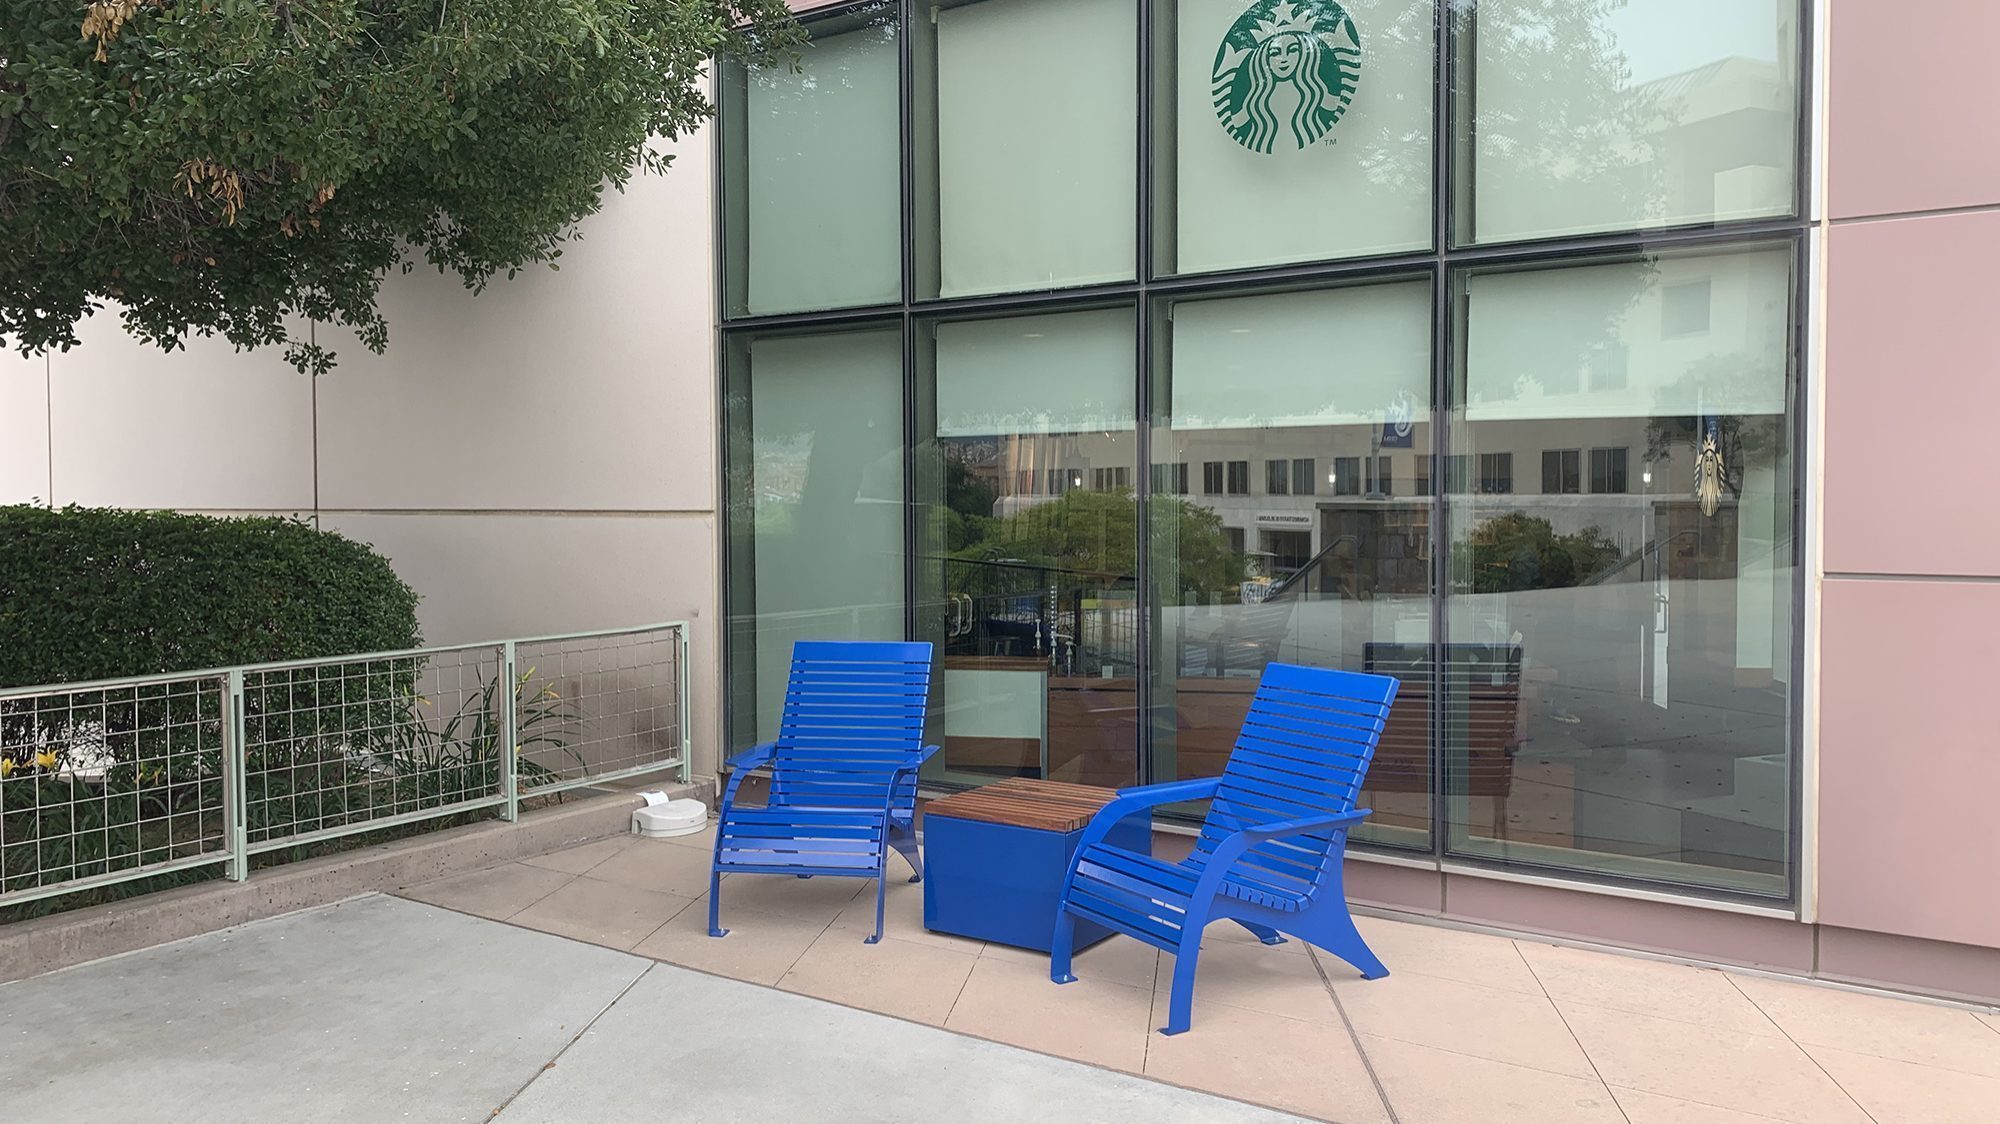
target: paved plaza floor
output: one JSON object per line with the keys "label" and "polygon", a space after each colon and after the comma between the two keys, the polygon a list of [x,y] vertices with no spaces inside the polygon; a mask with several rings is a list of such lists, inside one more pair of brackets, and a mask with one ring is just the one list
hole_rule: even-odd
{"label": "paved plaza floor", "polygon": [[1404,1124],[1700,1124],[1974,1122],[2000,1120],[2000,1014],[1381,917],[1360,925],[1394,975],[1374,982],[1296,942],[1266,948],[1223,923],[1209,929],[1189,1034],[1161,1037],[1171,959],[1121,937],[1078,954],[1078,984],[1056,988],[1038,955],[924,931],[920,886],[891,882],[886,939],[872,947],[873,883],[732,874],[722,885],[726,939],[706,936],[707,835],[668,841],[613,839],[412,888],[401,898],[372,896],[0,987],[0,1117],[22,1124],[113,1117],[159,1121],[599,1121],[649,1120],[1256,1121],[1293,1118]]}

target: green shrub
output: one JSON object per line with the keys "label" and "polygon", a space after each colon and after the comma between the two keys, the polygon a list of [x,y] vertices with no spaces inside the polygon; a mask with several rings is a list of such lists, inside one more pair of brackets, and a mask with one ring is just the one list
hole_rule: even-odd
{"label": "green shrub", "polygon": [[61,510],[0,506],[0,686],[32,685],[193,670],[226,665],[410,648],[420,645],[415,592],[370,547],[298,521],[273,518],[223,519],[193,515],[70,507]]}

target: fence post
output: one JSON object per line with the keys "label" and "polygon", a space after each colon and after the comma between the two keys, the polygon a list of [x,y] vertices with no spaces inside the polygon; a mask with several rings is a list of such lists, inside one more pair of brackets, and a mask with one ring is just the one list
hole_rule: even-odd
{"label": "fence post", "polygon": [[685,785],[691,779],[691,716],[689,712],[689,701],[690,697],[688,656],[689,642],[686,623],[675,625],[677,641],[675,665],[677,696],[676,720],[679,728],[680,742],[679,780]]}
{"label": "fence post", "polygon": [[500,675],[502,684],[502,715],[501,778],[505,800],[501,815],[506,822],[516,822],[519,815],[518,691],[519,685],[516,669],[516,647],[513,639],[502,643]]}
{"label": "fence post", "polygon": [[227,879],[244,882],[248,877],[247,823],[247,758],[246,745],[247,725],[244,701],[244,673],[240,667],[227,672],[224,699],[224,730],[223,761],[224,807],[228,844]]}

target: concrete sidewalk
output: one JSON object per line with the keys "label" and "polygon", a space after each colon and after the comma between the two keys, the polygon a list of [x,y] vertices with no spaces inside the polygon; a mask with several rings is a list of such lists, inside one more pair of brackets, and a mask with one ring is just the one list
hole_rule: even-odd
{"label": "concrete sidewalk", "polygon": [[938,1120],[1017,1123],[1025,1119],[1119,1122],[1294,1121],[1280,1114],[1122,1074],[417,903],[373,895],[0,986],[0,1118],[14,1124],[120,1119],[162,1124],[418,1121],[568,1122]]}

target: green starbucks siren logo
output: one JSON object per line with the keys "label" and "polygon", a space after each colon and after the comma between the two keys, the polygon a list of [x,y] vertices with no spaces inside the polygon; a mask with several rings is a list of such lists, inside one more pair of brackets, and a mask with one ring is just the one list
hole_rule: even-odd
{"label": "green starbucks siren logo", "polygon": [[1301,150],[1322,138],[1349,109],[1360,74],[1362,51],[1355,23],[1336,0],[1256,0],[1233,24],[1220,45],[1214,65],[1212,93],[1215,113],[1229,134],[1244,147],[1259,153]]}

